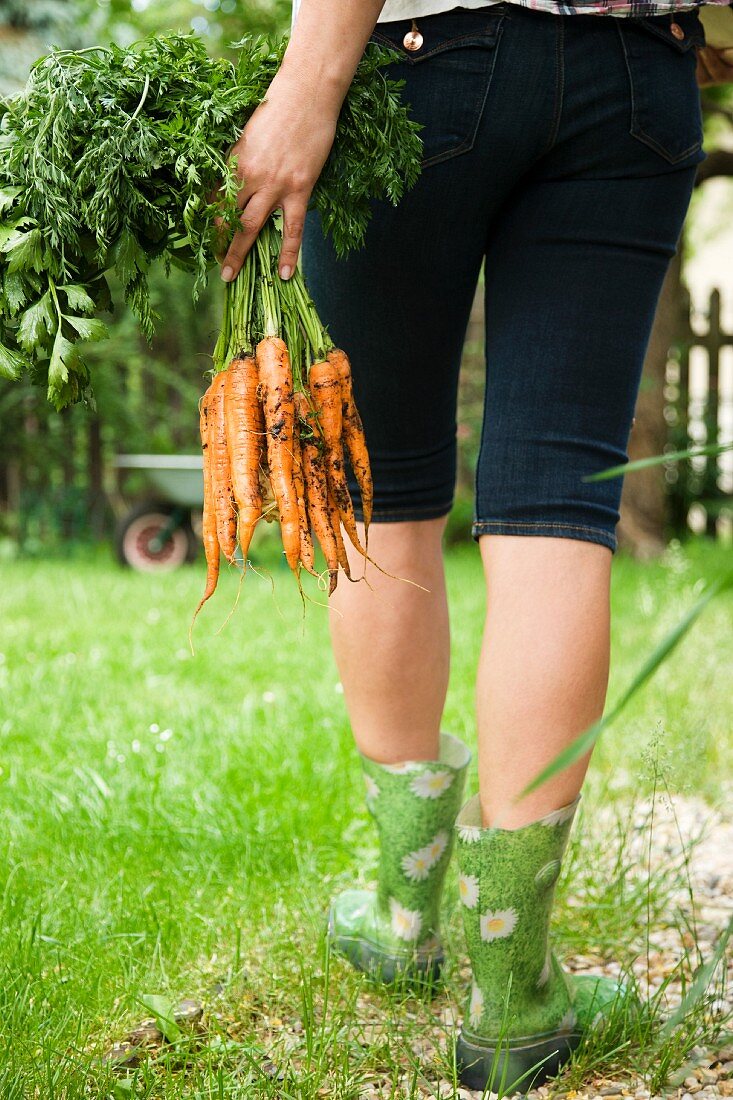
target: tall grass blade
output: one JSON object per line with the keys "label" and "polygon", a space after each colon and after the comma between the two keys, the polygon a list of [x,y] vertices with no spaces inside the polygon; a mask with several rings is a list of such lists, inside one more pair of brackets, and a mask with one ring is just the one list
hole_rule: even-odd
{"label": "tall grass blade", "polygon": [[677,625],[673,628],[655,649],[636,675],[632,682],[612,709],[557,755],[527,786],[516,799],[520,800],[584,756],[593,746],[603,731],[615,721],[635,695],[653,675],[681,641],[710,602],[723,591],[733,588],[733,569],[711,585]]}
{"label": "tall grass blade", "polygon": [[733,933],[733,915],[724,930],[722,931],[714,952],[709,961],[700,967],[688,991],[675,1011],[665,1023],[660,1032],[660,1037],[665,1038],[681,1023],[685,1020],[691,1011],[705,994],[714,974],[725,954],[728,944]]}
{"label": "tall grass blade", "polygon": [[666,454],[658,455],[615,466],[595,474],[586,476],[582,480],[586,482],[593,482],[602,481],[623,476],[628,473],[653,467],[682,461],[703,456],[716,456],[733,450],[733,441],[723,444],[711,444]]}

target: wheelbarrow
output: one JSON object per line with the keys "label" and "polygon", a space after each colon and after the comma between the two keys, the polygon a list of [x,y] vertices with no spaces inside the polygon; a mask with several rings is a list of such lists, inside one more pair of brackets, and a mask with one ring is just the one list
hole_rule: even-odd
{"label": "wheelbarrow", "polygon": [[117,556],[121,564],[146,572],[169,571],[195,559],[200,546],[201,514],[203,503],[202,459],[200,455],[148,455],[125,454],[116,456],[115,465],[119,473],[136,470],[150,491],[149,496],[126,513],[117,525],[115,540]]}

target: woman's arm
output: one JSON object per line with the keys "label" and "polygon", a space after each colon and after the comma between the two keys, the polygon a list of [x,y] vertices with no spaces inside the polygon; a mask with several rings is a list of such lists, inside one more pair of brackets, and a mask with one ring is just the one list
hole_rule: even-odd
{"label": "woman's arm", "polygon": [[294,30],[280,69],[269,88],[266,98],[254,113],[231,153],[237,156],[237,175],[242,182],[238,205],[242,208],[241,231],[237,232],[222,263],[222,277],[226,282],[234,279],[267,217],[277,207],[283,210],[284,236],[279,268],[282,278],[288,278],[296,266],[309,197],[332,146],[338,115],[365,46],[385,0],[302,0]]}

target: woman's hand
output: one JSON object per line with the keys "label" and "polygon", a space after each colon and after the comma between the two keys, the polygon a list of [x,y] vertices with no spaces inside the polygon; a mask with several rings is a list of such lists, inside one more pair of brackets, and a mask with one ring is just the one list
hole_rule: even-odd
{"label": "woman's hand", "polygon": [[242,210],[241,227],[233,237],[222,263],[221,277],[226,281],[234,280],[267,217],[279,207],[283,212],[283,244],[279,264],[281,278],[288,279],[296,266],[309,198],[333,143],[342,94],[317,86],[309,88],[300,77],[296,80],[281,70],[272,82],[265,99],[253,114],[230,154],[236,158],[236,175],[241,185],[238,204]]}
{"label": "woman's hand", "polygon": [[733,83],[733,48],[726,48],[722,49],[711,47],[704,47],[697,50],[697,83],[702,87],[718,84]]}

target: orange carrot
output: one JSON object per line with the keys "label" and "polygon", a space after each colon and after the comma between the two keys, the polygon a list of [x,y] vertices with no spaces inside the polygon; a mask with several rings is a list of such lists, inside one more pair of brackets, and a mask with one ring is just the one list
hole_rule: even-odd
{"label": "orange carrot", "polygon": [[257,395],[258,379],[256,363],[253,356],[232,360],[225,374],[225,413],[227,446],[230,459],[232,485],[239,515],[239,539],[245,566],[254,529],[262,514],[262,494],[260,484],[260,464],[265,441],[263,412]]}
{"label": "orange carrot", "polygon": [[339,564],[344,571],[348,579],[351,580],[351,576],[349,563],[341,531],[341,521],[338,508],[331,492],[329,492],[328,500],[331,524],[336,540],[337,556]]}
{"label": "orange carrot", "polygon": [[328,359],[311,365],[308,378],[310,389],[325,444],[325,458],[329,487],[336,503],[342,524],[355,548],[366,558],[366,552],[359,541],[352,501],[348,490],[341,434],[342,416],[341,386],[338,371],[335,364]]}
{"label": "orange carrot", "polygon": [[236,514],[233,497],[230,460],[227,445],[225,410],[225,385],[227,372],[223,371],[215,376],[211,388],[211,427],[209,442],[218,540],[223,553],[230,563],[234,560],[236,549]]}
{"label": "orange carrot", "polygon": [[314,563],[314,550],[308,518],[302,451],[298,433],[296,430],[293,440],[293,475],[297,502],[300,538],[300,560],[306,570],[314,576],[318,576]]}
{"label": "orange carrot", "polygon": [[296,572],[300,555],[300,532],[297,499],[293,476],[293,445],[295,418],[292,375],[288,351],[284,341],[277,337],[266,337],[257,345],[256,360],[259,382],[259,393],[263,408],[270,479],[280,515],[281,532],[286,559],[291,569]]}
{"label": "orange carrot", "polygon": [[373,483],[362,421],[355,403],[349,359],[345,352],[339,349],[335,349],[328,353],[328,358],[336,367],[339,375],[342,406],[342,435],[355,477],[359,486],[365,531],[365,539],[371,521],[373,505]]}
{"label": "orange carrot", "polygon": [[220,563],[220,550],[217,532],[211,463],[210,431],[211,394],[212,388],[211,384],[200,401],[200,432],[202,445],[204,494],[203,515],[203,540],[207,569],[206,583],[204,593],[195,611],[191,627],[203,605],[215,591],[218,582]]}
{"label": "orange carrot", "polygon": [[[311,433],[301,433],[301,449],[308,520],[322,549],[329,573],[329,596],[333,593],[337,585],[339,564],[337,542],[330,518],[327,478],[322,456],[317,438]],[[311,425],[311,416],[310,407],[305,393],[299,391],[295,396],[299,420],[305,425]]]}

